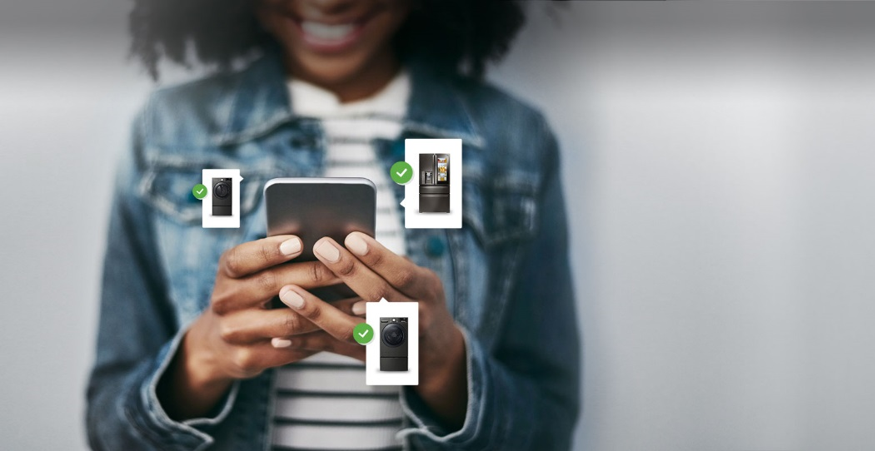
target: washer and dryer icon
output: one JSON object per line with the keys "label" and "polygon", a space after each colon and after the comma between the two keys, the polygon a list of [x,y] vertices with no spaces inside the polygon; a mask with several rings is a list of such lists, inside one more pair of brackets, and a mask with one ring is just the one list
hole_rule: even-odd
{"label": "washer and dryer icon", "polygon": [[380,317],[380,371],[408,371],[408,322],[406,317]]}
{"label": "washer and dryer icon", "polygon": [[219,177],[221,178],[212,178],[212,216],[232,216],[233,198],[233,179],[231,178]]}

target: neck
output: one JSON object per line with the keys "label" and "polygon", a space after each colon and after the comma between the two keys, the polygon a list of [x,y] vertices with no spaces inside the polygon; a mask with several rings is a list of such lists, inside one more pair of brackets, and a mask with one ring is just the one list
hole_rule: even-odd
{"label": "neck", "polygon": [[330,91],[336,95],[342,104],[368,98],[379,92],[393,79],[400,69],[400,64],[392,51],[387,50],[374,58],[359,71],[353,75],[336,80],[326,79],[315,75],[307,71],[286,54],[285,60],[287,69],[292,76]]}

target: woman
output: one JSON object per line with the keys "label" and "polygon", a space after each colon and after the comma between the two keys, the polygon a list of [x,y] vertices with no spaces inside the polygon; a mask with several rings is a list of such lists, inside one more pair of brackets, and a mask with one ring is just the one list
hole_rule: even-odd
{"label": "woman", "polygon": [[[215,76],[155,92],[135,124],[131,149],[121,168],[112,212],[104,275],[97,358],[88,389],[88,429],[91,446],[103,449],[567,449],[578,408],[578,341],[567,255],[566,228],[555,139],[541,114],[480,80],[487,61],[502,56],[523,20],[517,3],[495,1],[315,0],[270,0],[199,4],[145,0],[137,2],[131,20],[135,51],[155,77],[161,57],[184,65],[192,52],[201,63],[218,67]],[[379,188],[376,238],[353,232],[341,244],[325,237],[314,246],[317,262],[294,262],[303,249],[295,236],[265,237],[262,184],[275,176],[359,175],[373,179]],[[389,182],[385,172],[402,155],[405,138],[460,138],[464,151],[463,228],[459,230],[403,230],[398,207],[404,189]],[[391,389],[364,386],[364,348],[350,339],[353,326],[363,321],[364,301],[416,299],[420,306],[420,384]],[[190,193],[203,168],[239,168],[242,172],[240,229],[201,229],[200,206]],[[329,304],[310,293],[312,289],[344,282],[359,296]],[[266,309],[265,302],[276,296],[290,308]],[[230,70],[240,59],[250,61],[240,70]]]}

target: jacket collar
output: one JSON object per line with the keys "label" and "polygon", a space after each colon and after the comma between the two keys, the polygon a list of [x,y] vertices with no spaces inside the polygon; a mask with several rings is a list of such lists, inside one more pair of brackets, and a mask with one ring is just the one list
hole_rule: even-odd
{"label": "jacket collar", "polygon": [[[245,142],[267,134],[283,124],[306,118],[294,114],[286,83],[286,74],[278,51],[267,52],[236,77],[236,84],[232,92],[233,100],[219,132],[213,135],[213,141],[221,145]],[[458,138],[473,146],[483,147],[484,141],[462,99],[461,94],[451,79],[440,77],[426,61],[413,60],[404,64],[411,76],[411,94],[403,127],[405,132],[436,138]]]}

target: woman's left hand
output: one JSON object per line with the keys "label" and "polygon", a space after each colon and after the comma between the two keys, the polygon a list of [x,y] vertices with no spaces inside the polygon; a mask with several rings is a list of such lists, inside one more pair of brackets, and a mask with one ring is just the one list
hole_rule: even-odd
{"label": "woman's left hand", "polygon": [[[314,245],[314,255],[364,300],[352,306],[353,314],[364,314],[366,301],[376,302],[384,298],[391,302],[419,302],[419,339],[420,343],[419,366],[419,384],[414,390],[449,427],[460,427],[464,421],[467,402],[466,354],[463,335],[446,307],[443,285],[436,273],[390,251],[369,236],[355,231],[345,238],[345,247],[325,236]],[[279,296],[284,303],[339,340],[354,343],[353,328],[362,321],[360,317],[350,315],[321,300],[299,286],[287,285],[281,289]],[[306,336],[298,336],[295,345],[306,349]]]}

